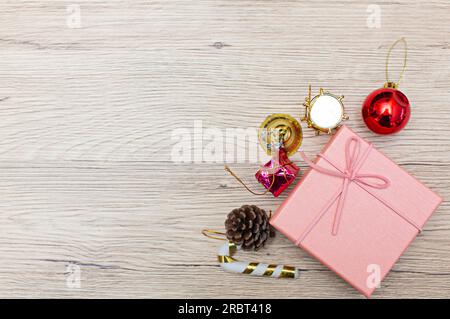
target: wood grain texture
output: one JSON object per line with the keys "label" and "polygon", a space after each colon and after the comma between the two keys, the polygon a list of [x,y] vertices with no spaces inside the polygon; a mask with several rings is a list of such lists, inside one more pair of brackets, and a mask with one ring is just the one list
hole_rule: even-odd
{"label": "wood grain texture", "polygon": [[[258,126],[267,114],[284,112],[299,116],[308,83],[344,95],[351,127],[443,197],[444,202],[374,295],[378,298],[450,297],[450,141],[450,43],[450,5],[447,0],[419,1],[376,1],[381,10],[381,28],[369,28],[367,24],[369,1],[240,1],[234,0],[172,1],[2,0],[0,8],[0,297],[213,297],[362,298],[359,294],[325,267],[279,235],[266,250],[239,258],[291,264],[304,270],[300,280],[277,280],[224,273],[214,260],[218,242],[207,240],[199,234],[203,227],[221,229],[226,213],[244,203],[253,203],[272,211],[286,198],[254,197],[243,190],[224,172],[222,163],[173,163],[171,131],[178,128],[193,129],[194,121],[202,120],[204,128],[245,128]],[[401,36],[406,37],[410,46],[408,68],[401,87],[413,104],[411,120],[407,128],[396,136],[375,136],[366,129],[360,117],[360,106],[365,96],[384,82],[384,62],[388,45]],[[328,140],[326,136],[316,137],[305,128],[304,150],[310,154],[318,152]],[[72,262],[81,266],[81,289],[68,288],[66,266]],[[78,4],[81,10],[81,28],[68,28],[67,5]],[[256,165],[251,163],[233,164],[238,173],[249,179],[252,186],[258,187],[252,178]],[[393,65],[398,65],[402,59],[393,57]]]}

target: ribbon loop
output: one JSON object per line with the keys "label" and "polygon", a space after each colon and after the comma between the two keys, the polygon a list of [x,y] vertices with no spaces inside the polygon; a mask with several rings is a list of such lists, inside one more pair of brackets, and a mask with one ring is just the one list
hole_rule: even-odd
{"label": "ribbon loop", "polygon": [[[390,181],[386,177],[377,175],[367,174],[358,174],[355,179],[357,181],[360,183],[373,188],[380,189],[384,189],[390,186]],[[370,180],[378,180],[379,182],[380,183],[373,182]]]}

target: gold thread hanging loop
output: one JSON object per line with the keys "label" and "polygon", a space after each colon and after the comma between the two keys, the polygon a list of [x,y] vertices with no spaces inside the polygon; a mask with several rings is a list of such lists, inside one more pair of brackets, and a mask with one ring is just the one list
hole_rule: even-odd
{"label": "gold thread hanging loop", "polygon": [[270,187],[263,192],[259,193],[256,192],[250,189],[241,178],[236,175],[226,164],[224,167],[225,171],[226,171],[232,175],[245,189],[254,195],[256,195],[258,196],[267,194],[273,186],[275,182],[275,176],[273,176],[272,181]]}
{"label": "gold thread hanging loop", "polygon": [[[226,234],[222,232],[212,230],[208,229],[203,229],[202,232],[203,235],[209,238],[217,240],[221,240],[223,241],[227,240],[226,238]],[[219,237],[214,235],[219,235],[224,237]]]}
{"label": "gold thread hanging loop", "polygon": [[[393,43],[389,49],[388,52],[386,60],[385,68],[386,76],[386,80],[388,85],[392,85],[394,88],[398,86],[403,77],[404,73],[406,69],[407,61],[407,55],[408,49],[406,40],[402,37]],[[389,64],[392,51],[396,45],[401,42],[403,42],[404,46],[404,55],[403,66],[397,82],[391,82],[389,79]]]}

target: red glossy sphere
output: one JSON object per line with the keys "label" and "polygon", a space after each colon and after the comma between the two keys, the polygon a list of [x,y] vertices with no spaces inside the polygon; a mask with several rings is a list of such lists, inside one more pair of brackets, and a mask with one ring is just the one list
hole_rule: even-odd
{"label": "red glossy sphere", "polygon": [[398,132],[405,127],[410,117],[410,105],[406,96],[399,90],[391,88],[381,88],[369,94],[363,104],[362,110],[362,114],[364,121],[369,129],[378,134],[390,134]]}

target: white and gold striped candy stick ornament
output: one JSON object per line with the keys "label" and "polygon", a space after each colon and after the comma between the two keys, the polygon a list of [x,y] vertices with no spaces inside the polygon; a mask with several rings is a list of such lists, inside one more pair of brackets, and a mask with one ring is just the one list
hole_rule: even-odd
{"label": "white and gold striped candy stick ornament", "polygon": [[228,272],[237,273],[241,273],[256,276],[260,276],[278,278],[297,278],[299,275],[299,270],[292,266],[272,264],[267,264],[256,262],[237,261],[233,256],[241,247],[234,244],[223,238],[215,236],[216,235],[225,236],[225,234],[220,232],[209,230],[203,230],[202,233],[206,236],[210,238],[227,241],[220,247],[217,257],[221,267]]}

